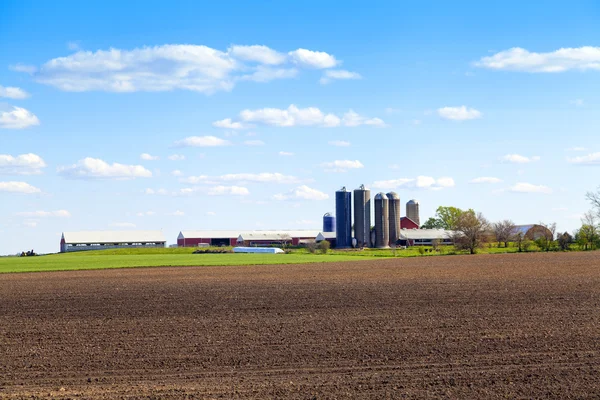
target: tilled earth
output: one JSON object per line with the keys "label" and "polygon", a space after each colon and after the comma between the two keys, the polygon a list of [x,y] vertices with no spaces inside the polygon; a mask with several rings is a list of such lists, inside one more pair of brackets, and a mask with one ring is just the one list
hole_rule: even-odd
{"label": "tilled earth", "polygon": [[328,264],[270,266],[158,268],[0,275],[0,398],[62,397],[67,398],[274,398],[299,399],[352,398],[600,398],[600,252],[577,253],[428,257]]}

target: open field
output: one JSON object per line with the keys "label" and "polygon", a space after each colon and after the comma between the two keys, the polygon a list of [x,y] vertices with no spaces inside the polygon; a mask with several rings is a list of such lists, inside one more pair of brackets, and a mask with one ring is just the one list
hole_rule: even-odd
{"label": "open field", "polygon": [[346,263],[226,267],[132,269],[1,275],[0,289],[0,398],[78,397],[89,398],[288,398],[292,399],[351,398],[597,398],[600,393],[600,261],[598,252],[405,258],[369,260]]}

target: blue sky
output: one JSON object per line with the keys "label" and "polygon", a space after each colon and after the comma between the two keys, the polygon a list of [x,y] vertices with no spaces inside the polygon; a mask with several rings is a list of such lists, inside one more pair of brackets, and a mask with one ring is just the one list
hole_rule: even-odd
{"label": "blue sky", "polygon": [[578,228],[580,215],[589,209],[584,193],[597,187],[600,162],[599,124],[600,6],[591,1],[545,2],[543,6],[514,1],[490,2],[347,2],[249,3],[223,1],[208,5],[197,2],[48,2],[2,1],[0,11],[0,255],[32,248],[42,252],[57,251],[61,231],[104,229],[162,229],[171,244],[181,229],[249,229],[320,228],[323,213],[334,210],[334,192],[343,185],[353,189],[363,183],[374,192],[395,190],[404,203],[413,197],[420,201],[423,221],[441,204],[481,210],[491,220],[509,218],[518,223],[557,222],[560,231]]}

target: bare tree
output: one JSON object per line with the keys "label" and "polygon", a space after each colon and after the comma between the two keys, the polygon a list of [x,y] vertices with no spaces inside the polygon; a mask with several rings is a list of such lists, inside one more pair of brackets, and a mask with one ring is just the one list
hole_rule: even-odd
{"label": "bare tree", "polygon": [[455,245],[459,250],[469,250],[470,254],[475,254],[478,248],[482,247],[486,240],[486,233],[490,228],[490,224],[483,214],[469,210],[458,217],[455,226],[455,233],[453,237]]}
{"label": "bare tree", "polygon": [[290,235],[286,233],[284,233],[279,236],[281,244],[284,249],[286,248],[288,244],[292,239]]}
{"label": "bare tree", "polygon": [[592,211],[587,211],[583,216],[581,220],[582,226],[579,231],[580,241],[585,243],[585,249],[595,249],[597,244],[600,240],[600,235],[599,231],[598,220],[596,216]]}
{"label": "bare tree", "polygon": [[504,243],[504,247],[508,247],[508,243],[513,239],[516,232],[516,225],[510,220],[502,220],[504,221],[497,222],[493,224],[493,228],[499,248],[501,243]]}
{"label": "bare tree", "polygon": [[586,198],[592,205],[595,210],[596,214],[596,215],[600,216],[600,188],[599,186],[596,192],[587,192],[586,197]]}

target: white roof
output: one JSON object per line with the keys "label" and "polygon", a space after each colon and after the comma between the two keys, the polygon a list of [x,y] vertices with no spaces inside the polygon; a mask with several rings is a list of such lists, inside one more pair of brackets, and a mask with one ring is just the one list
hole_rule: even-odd
{"label": "white roof", "polygon": [[422,239],[426,240],[441,239],[446,239],[451,237],[454,231],[450,231],[441,229],[400,229],[400,240],[413,240]]}
{"label": "white roof", "polygon": [[238,230],[215,230],[209,231],[187,230],[185,231],[181,231],[178,236],[178,239],[190,239],[194,238],[203,239],[210,239],[233,238],[237,238],[241,232]]}
{"label": "white roof", "polygon": [[287,235],[292,238],[314,238],[321,232],[318,230],[239,230],[235,231],[231,230],[225,230],[221,231],[217,230],[211,231],[181,231],[177,239],[186,239],[197,238],[205,239],[228,238],[238,238],[242,236],[244,240],[256,240],[260,239],[265,240],[280,240],[283,235]]}
{"label": "white roof", "polygon": [[62,237],[67,244],[80,244],[103,243],[138,243],[140,242],[147,243],[166,242],[164,235],[161,231],[81,231],[77,232],[63,232]]}

